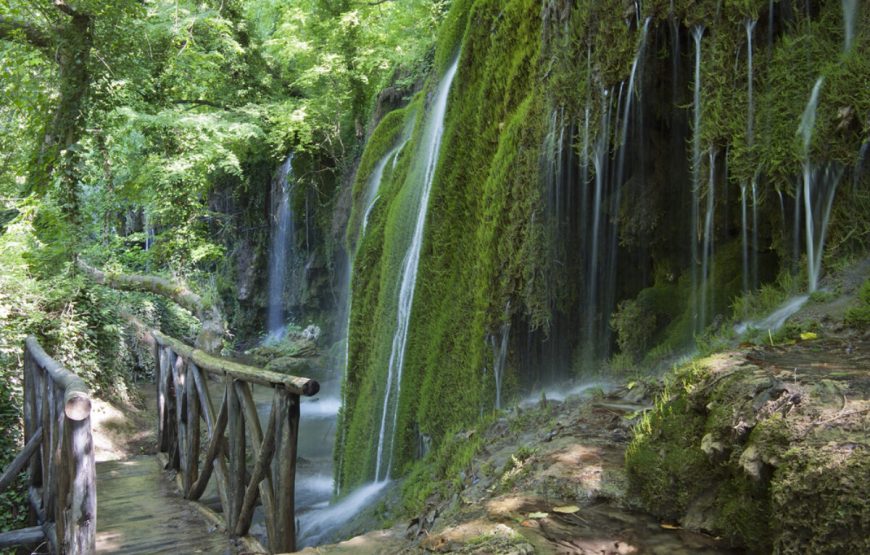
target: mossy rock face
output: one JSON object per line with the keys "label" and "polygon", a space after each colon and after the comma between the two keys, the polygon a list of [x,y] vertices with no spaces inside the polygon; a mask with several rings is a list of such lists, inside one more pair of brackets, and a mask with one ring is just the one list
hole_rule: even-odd
{"label": "mossy rock face", "polygon": [[870,453],[865,442],[870,400],[868,389],[867,355],[854,355],[835,341],[806,343],[784,348],[723,355],[687,365],[675,371],[654,410],[637,426],[625,459],[632,493],[644,508],[663,519],[680,522],[686,527],[705,530],[726,538],[734,545],[759,553],[837,553],[870,552],[870,509],[865,501],[870,495]]}

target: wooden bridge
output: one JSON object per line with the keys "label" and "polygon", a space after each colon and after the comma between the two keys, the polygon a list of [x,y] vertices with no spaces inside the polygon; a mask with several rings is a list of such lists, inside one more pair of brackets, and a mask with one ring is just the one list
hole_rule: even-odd
{"label": "wooden bridge", "polygon": [[[0,550],[18,546],[41,546],[38,552],[85,554],[100,552],[123,553],[174,553],[293,552],[296,546],[295,509],[295,476],[300,397],[315,395],[320,389],[316,381],[263,370],[211,356],[159,332],[140,328],[138,337],[150,346],[154,355],[157,398],[159,456],[95,464],[90,417],[90,392],[82,380],[49,357],[33,337],[26,339],[24,354],[24,410],[25,446],[0,477],[0,494],[11,485],[22,471],[27,471],[32,527],[0,534]],[[255,384],[273,389],[271,407],[264,432],[250,388]],[[265,546],[250,535],[255,508],[261,507],[266,534]],[[176,471],[177,485],[170,482],[164,469]],[[203,499],[208,490],[217,498],[212,504]],[[222,390],[215,404],[211,390]]]}

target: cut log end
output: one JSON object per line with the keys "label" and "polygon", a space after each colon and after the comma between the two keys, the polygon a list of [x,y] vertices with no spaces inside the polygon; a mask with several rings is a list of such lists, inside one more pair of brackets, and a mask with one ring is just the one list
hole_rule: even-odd
{"label": "cut log end", "polygon": [[303,386],[302,391],[305,396],[314,396],[319,392],[320,388],[320,384],[315,380],[310,380]]}
{"label": "cut log end", "polygon": [[91,410],[91,402],[89,397],[81,392],[77,391],[72,391],[67,393],[65,401],[64,412],[69,419],[76,421],[81,421],[89,417]]}

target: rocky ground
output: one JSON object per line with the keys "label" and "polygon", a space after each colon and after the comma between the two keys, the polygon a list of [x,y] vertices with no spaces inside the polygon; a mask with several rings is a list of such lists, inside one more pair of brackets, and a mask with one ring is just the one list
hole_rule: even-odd
{"label": "rocky ground", "polygon": [[515,409],[481,430],[461,433],[451,440],[458,445],[483,439],[471,462],[452,482],[442,483],[426,501],[424,509],[412,517],[390,517],[389,500],[375,510],[395,525],[356,536],[343,543],[306,549],[305,553],[568,553],[572,554],[673,553],[870,553],[870,361],[870,330],[847,315],[862,302],[859,290],[870,272],[870,262],[863,260],[832,276],[779,333],[756,334],[755,343],[733,344],[715,355],[681,364],[661,380],[644,380],[560,402],[543,400],[531,408]]}
{"label": "rocky ground", "polygon": [[[386,530],[374,531],[337,545],[307,549],[308,553],[541,553],[728,553],[727,545],[713,536],[688,531],[677,525],[659,521],[634,509],[627,492],[624,455],[633,427],[642,413],[650,409],[648,389],[640,383],[630,389],[622,387],[606,395],[599,390],[590,397],[569,399],[563,402],[542,400],[534,407],[518,410],[490,425],[483,434],[483,447],[474,458],[462,480],[463,488],[448,496],[440,492],[430,497],[422,514]],[[453,439],[459,442],[471,440],[468,432]]]}

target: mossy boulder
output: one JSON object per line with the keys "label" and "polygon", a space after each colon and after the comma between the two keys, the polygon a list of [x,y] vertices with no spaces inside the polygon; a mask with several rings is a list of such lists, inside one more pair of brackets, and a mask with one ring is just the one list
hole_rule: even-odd
{"label": "mossy boulder", "polygon": [[680,367],[670,376],[664,393],[636,429],[625,459],[632,493],[642,507],[663,519],[727,538],[730,543],[756,553],[823,553],[870,552],[870,484],[866,479],[870,465],[870,451],[866,443],[870,378],[865,359],[832,340],[722,355]]}

